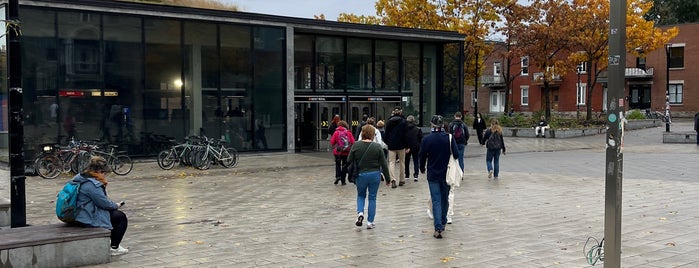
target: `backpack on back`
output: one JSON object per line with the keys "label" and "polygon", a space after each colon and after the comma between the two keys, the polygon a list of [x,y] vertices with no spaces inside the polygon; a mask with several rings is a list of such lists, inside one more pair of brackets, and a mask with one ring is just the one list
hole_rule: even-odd
{"label": "backpack on back", "polygon": [[77,184],[71,183],[73,181],[69,181],[57,195],[56,206],[56,214],[59,219],[64,222],[68,223],[75,222],[77,215],[78,210],[77,207],[77,198],[79,191],[81,183]]}
{"label": "backpack on back", "polygon": [[486,148],[491,149],[502,149],[502,139],[499,133],[491,133],[491,134],[486,142]]}
{"label": "backpack on back", "polygon": [[351,144],[348,135],[349,135],[346,130],[345,131],[341,131],[338,135],[338,141],[335,147],[337,151],[342,152],[349,152],[351,148]]}
{"label": "backpack on back", "polygon": [[452,127],[451,131],[456,142],[460,144],[464,144],[466,142],[465,133],[465,128],[464,124],[460,122],[457,122],[452,125]]}

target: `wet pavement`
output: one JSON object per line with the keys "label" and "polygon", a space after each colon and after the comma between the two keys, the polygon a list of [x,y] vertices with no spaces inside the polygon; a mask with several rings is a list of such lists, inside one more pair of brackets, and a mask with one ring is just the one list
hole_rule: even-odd
{"label": "wet pavement", "polygon": [[[226,169],[216,166],[204,171],[177,166],[169,171],[161,170],[154,161],[140,161],[128,176],[109,175],[108,192],[114,201],[127,200],[124,209],[129,218],[129,227],[122,245],[130,249],[128,254],[112,258],[110,263],[94,267],[589,267],[582,250],[588,237],[602,239],[604,232],[604,210],[605,152],[603,135],[567,139],[505,138],[508,154],[501,157],[501,172],[499,180],[488,179],[485,169],[485,148],[475,144],[466,146],[465,179],[456,193],[454,223],[447,226],[443,239],[432,238],[433,226],[426,213],[428,190],[424,175],[420,175],[420,180],[395,189],[382,185],[379,190],[375,230],[359,229],[354,226],[356,194],[354,185],[334,185],[334,163],[329,152],[289,154],[285,153],[242,154],[238,168]],[[699,267],[699,147],[693,144],[662,144],[663,127],[626,132],[623,152],[622,267]],[[55,194],[70,177],[66,175],[53,180],[27,176],[27,223],[34,225],[59,222],[54,215]],[[691,131],[691,122],[675,122],[672,129]],[[0,182],[0,197],[9,196],[8,181]]]}

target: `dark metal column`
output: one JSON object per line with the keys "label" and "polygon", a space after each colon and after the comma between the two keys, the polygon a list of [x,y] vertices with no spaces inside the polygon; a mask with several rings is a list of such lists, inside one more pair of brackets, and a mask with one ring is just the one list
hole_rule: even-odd
{"label": "dark metal column", "polygon": [[626,50],[625,46],[626,36],[626,0],[610,1],[610,27],[609,50],[609,75],[608,104],[609,110],[607,122],[606,147],[606,161],[605,172],[606,176],[605,191],[604,257],[604,267],[621,267],[620,260],[621,244],[622,188],[623,155],[622,150],[623,121],[624,102]]}
{"label": "dark metal column", "polygon": [[21,59],[19,35],[21,35],[19,17],[19,7],[18,0],[9,0],[9,11],[7,24],[9,37],[8,53],[9,79],[9,136],[10,150],[9,155],[10,159],[11,193],[11,227],[21,227],[26,226],[26,213],[25,174],[23,148],[24,143],[23,136],[23,99],[21,79]]}

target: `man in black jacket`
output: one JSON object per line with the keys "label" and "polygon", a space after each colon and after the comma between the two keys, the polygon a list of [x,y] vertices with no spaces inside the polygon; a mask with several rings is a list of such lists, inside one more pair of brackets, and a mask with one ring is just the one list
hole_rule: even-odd
{"label": "man in black jacket", "polygon": [[697,133],[697,144],[699,147],[699,113],[696,113],[694,117],[694,129]]}
{"label": "man in black jacket", "polygon": [[[392,114],[387,121],[385,127],[385,135],[384,140],[388,147],[389,152],[388,155],[389,171],[392,188],[396,188],[396,180],[399,186],[403,186],[405,183],[405,172],[404,168],[405,158],[405,154],[409,149],[406,142],[406,127],[407,123],[405,118],[402,115],[402,111],[400,107],[395,107]],[[398,168],[398,174],[396,174],[396,168]]]}
{"label": "man in black jacket", "polygon": [[422,130],[415,124],[415,120],[414,116],[410,115],[406,118],[407,124],[406,134],[407,138],[407,144],[409,149],[410,150],[406,152],[405,171],[406,180],[409,180],[410,174],[410,163],[412,159],[414,169],[413,176],[415,182],[419,181],[418,180],[419,166],[419,159],[418,155],[419,151],[420,143],[422,139]]}

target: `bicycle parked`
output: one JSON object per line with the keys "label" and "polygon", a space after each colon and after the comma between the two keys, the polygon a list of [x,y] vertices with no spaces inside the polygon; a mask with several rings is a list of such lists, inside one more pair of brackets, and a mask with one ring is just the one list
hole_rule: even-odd
{"label": "bicycle parked", "polygon": [[161,151],[158,155],[157,163],[161,169],[166,170],[172,169],[176,163],[180,163],[180,165],[185,166],[192,166],[193,155],[194,149],[197,149],[203,146],[201,143],[201,139],[197,136],[190,136],[185,138],[184,143],[173,145],[168,149]]}
{"label": "bicycle parked", "polygon": [[227,147],[225,140],[216,140],[210,139],[204,136],[190,136],[185,138],[185,142],[172,147],[159,153],[158,158],[158,166],[165,170],[168,170],[174,167],[175,163],[186,166],[192,166],[202,170],[210,168],[211,164],[219,164],[224,167],[229,168],[237,166],[238,160],[238,154],[237,150],[231,147]]}
{"label": "bicycle parked", "polygon": [[113,172],[118,175],[126,175],[132,170],[133,166],[131,158],[123,151],[116,151],[117,146],[113,145],[108,145],[109,151],[99,151],[100,146],[96,143],[89,143],[82,141],[77,141],[71,138],[67,146],[61,147],[54,144],[43,144],[42,151],[34,160],[34,167],[37,172],[42,178],[51,179],[58,177],[61,173],[66,173],[71,172],[76,174],[84,170],[88,163],[91,156],[96,155],[103,156],[107,161]]}

